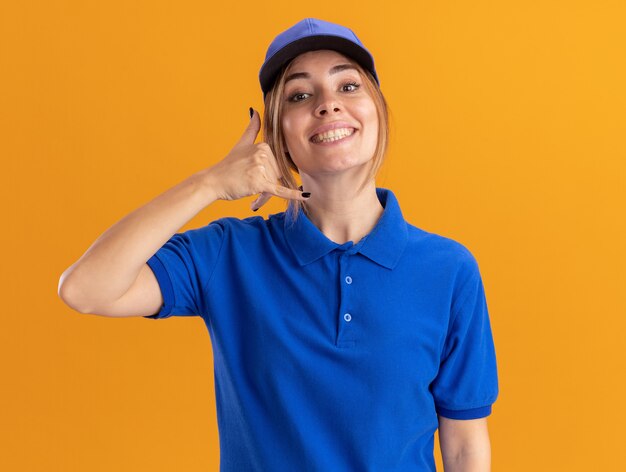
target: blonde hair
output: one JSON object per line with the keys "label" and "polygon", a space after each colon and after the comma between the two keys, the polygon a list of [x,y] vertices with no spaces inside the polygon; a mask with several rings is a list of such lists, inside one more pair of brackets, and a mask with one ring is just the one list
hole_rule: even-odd
{"label": "blonde hair", "polygon": [[[263,118],[263,139],[269,146],[277,160],[279,170],[282,175],[280,180],[282,185],[291,189],[299,189],[295,174],[299,173],[298,169],[285,149],[283,132],[281,124],[282,114],[282,98],[284,93],[285,81],[290,62],[282,68],[273,86],[265,96],[265,112]],[[364,86],[374,102],[377,112],[379,126],[377,144],[371,163],[370,170],[362,185],[361,189],[372,179],[374,179],[383,162],[388,147],[390,134],[388,105],[375,79],[371,73],[361,67],[358,63],[351,61],[355,66],[363,79]],[[290,217],[295,220],[302,207],[306,213],[306,207],[302,202],[295,200],[289,200],[288,211]]]}

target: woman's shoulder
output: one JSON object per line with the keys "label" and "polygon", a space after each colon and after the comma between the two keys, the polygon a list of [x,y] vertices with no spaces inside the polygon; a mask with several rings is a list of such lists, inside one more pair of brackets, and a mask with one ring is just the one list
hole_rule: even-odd
{"label": "woman's shoulder", "polygon": [[444,261],[448,264],[456,266],[460,265],[468,267],[477,266],[476,258],[465,242],[447,235],[441,234],[423,229],[408,223],[407,222],[408,232],[409,246],[411,250],[416,251],[423,257],[427,257],[436,263],[440,263]]}
{"label": "woman's shoulder", "polygon": [[208,234],[215,234],[221,237],[238,238],[247,238],[270,233],[276,228],[283,224],[284,218],[284,213],[277,213],[265,218],[261,216],[253,216],[242,218],[230,216],[217,218],[204,226],[190,231],[197,234],[197,236],[202,236]]}

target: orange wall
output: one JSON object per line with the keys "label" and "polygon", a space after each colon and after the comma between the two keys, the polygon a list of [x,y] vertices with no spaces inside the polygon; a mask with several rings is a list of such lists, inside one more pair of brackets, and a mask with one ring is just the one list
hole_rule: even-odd
{"label": "orange wall", "polygon": [[[198,170],[215,163],[228,152],[248,122],[248,107],[262,108],[257,76],[267,46],[276,33],[308,15],[350,25],[375,55],[383,89],[392,110],[394,134],[388,161],[377,183],[395,190],[407,219],[415,225],[463,242],[478,259],[486,290],[498,356],[501,393],[489,420],[495,472],[626,470],[623,443],[625,383],[626,149],[626,7],[623,1],[452,1],[358,2],[316,2],[315,8],[290,1],[224,2],[106,1],[5,2],[0,9],[0,150],[4,179],[0,189],[3,215],[1,280],[4,324],[0,332],[1,365],[0,462],[1,470],[50,471],[216,471],[219,462],[210,341],[201,319],[112,319],[75,313],[56,297],[58,278],[102,232],[126,214]],[[233,203],[219,202],[199,214],[183,231],[224,215],[249,216],[249,199]],[[260,214],[281,211],[282,203],[274,200]]]}

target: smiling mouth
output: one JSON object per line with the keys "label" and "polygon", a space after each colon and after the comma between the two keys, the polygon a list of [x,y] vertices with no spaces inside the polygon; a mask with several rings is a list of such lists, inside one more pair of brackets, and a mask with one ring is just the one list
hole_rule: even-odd
{"label": "smiling mouth", "polygon": [[317,144],[322,143],[328,143],[340,140],[352,135],[356,130],[353,128],[339,128],[315,135],[310,139],[312,142]]}

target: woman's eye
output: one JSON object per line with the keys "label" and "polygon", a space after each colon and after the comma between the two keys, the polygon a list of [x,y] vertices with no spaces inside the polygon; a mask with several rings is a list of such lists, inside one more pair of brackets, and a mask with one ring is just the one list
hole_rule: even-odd
{"label": "woman's eye", "polygon": [[289,100],[293,102],[298,102],[304,99],[305,96],[309,94],[305,93],[298,92],[290,96]]}
{"label": "woman's eye", "polygon": [[[347,91],[355,91],[361,86],[357,83],[355,82],[351,82],[349,83],[348,83],[343,86],[344,90]],[[351,87],[351,89],[347,90],[345,90],[347,87]]]}

